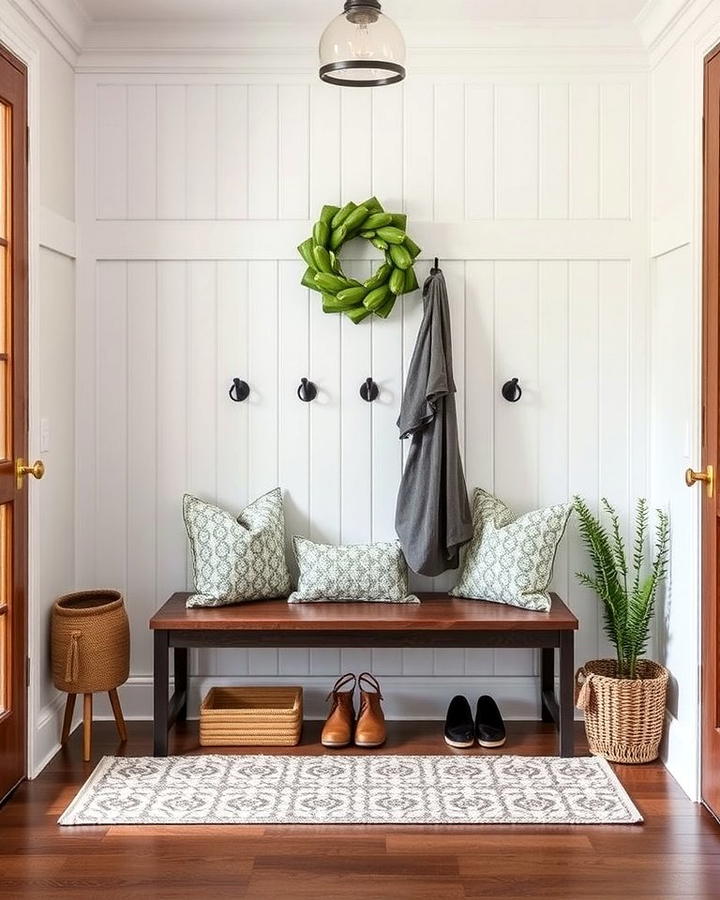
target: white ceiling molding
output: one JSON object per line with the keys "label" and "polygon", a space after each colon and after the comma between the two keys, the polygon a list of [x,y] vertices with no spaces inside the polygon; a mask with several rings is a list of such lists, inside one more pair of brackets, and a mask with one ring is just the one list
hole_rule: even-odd
{"label": "white ceiling molding", "polygon": [[635,19],[643,44],[650,50],[654,49],[667,35],[671,33],[681,19],[693,6],[702,7],[706,6],[710,0],[655,0],[647,0],[643,8]]}
{"label": "white ceiling molding", "polygon": [[13,7],[47,39],[69,64],[74,65],[82,48],[89,20],[84,10],[76,0],[10,0]]}
{"label": "white ceiling molding", "polygon": [[[310,73],[317,68],[317,28],[289,23],[148,22],[126,21],[110,23],[94,22],[88,30],[77,70],[86,72],[111,71],[224,71]],[[487,25],[416,21],[403,28],[408,46],[409,72],[498,71],[498,67],[526,71],[538,66],[545,70],[600,68],[634,70],[647,68],[647,55],[633,23],[588,24],[568,21],[541,24],[537,20],[509,25]]]}

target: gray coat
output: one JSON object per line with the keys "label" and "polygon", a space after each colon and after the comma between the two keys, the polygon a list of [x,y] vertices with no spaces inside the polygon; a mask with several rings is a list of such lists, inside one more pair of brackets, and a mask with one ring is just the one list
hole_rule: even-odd
{"label": "gray coat", "polygon": [[398,423],[401,438],[412,438],[398,495],[396,513],[396,530],[410,568],[417,573],[433,576],[458,567],[460,547],[471,539],[473,531],[471,513],[459,450],[455,396],[456,388],[453,376],[450,318],[446,286],[441,270],[433,269],[423,287],[424,314],[410,366]]}

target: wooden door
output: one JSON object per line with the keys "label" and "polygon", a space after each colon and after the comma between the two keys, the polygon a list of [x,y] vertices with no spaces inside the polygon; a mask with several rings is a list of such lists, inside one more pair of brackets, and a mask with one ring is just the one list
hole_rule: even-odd
{"label": "wooden door", "polygon": [[720,524],[717,488],[715,481],[718,465],[718,445],[720,437],[719,377],[720,331],[720,47],[705,59],[704,140],[703,319],[703,428],[702,438],[703,472],[687,472],[688,485],[697,480],[703,482],[702,549],[703,586],[702,593],[702,742],[701,787],[703,800],[716,816],[720,815],[720,670],[718,663],[720,650],[718,633],[720,592],[718,588],[718,572]]}
{"label": "wooden door", "polygon": [[27,321],[28,295],[27,216],[27,75],[24,66],[0,47],[0,801],[26,775],[26,718],[27,518],[28,512],[27,489],[17,476],[16,463],[26,458],[28,353]]}

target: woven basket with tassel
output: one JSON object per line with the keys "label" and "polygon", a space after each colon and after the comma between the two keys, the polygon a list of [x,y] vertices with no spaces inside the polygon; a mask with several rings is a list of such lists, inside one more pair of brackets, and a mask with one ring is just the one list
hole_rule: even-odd
{"label": "woven basket with tassel", "polygon": [[98,590],[69,594],[58,599],[53,607],[51,647],[53,680],[56,688],[67,693],[82,694],[113,691],[127,680],[129,672],[129,625],[122,595],[114,590]]}
{"label": "woven basket with tassel", "polygon": [[644,763],[657,759],[664,726],[667,689],[669,673],[661,664],[641,659],[637,664],[638,679],[617,678],[617,662],[613,660],[593,660],[581,667],[576,674],[576,704],[585,713],[585,728],[591,753],[619,763]]}

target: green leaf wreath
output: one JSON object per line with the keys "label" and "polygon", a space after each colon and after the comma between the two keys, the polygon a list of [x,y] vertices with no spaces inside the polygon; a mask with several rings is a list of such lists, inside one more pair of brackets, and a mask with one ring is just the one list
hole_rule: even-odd
{"label": "green leaf wreath", "polygon": [[636,527],[630,567],[621,534],[618,514],[606,499],[602,499],[602,508],[610,524],[605,524],[591,512],[586,502],[581,497],[575,497],[574,504],[579,520],[579,531],[591,558],[595,574],[577,573],[578,580],[598,595],[603,604],[605,633],[617,652],[618,678],[637,678],[637,661],[646,652],[658,587],[666,576],[669,550],[669,522],[667,514],[661,510],[656,510],[655,549],[654,558],[646,568],[646,541],[649,529],[648,504],[643,498],[637,500]]}
{"label": "green leaf wreath", "polygon": [[[319,220],[315,223],[312,236],[298,246],[298,251],[307,265],[301,284],[321,293],[324,313],[344,313],[356,324],[373,314],[386,319],[393,309],[397,296],[416,290],[419,284],[412,265],[422,249],[406,233],[407,218],[405,214],[386,212],[376,197],[372,197],[359,205],[351,202],[342,207],[327,205],[323,207]],[[346,276],[340,264],[339,253],[344,244],[358,236],[368,240],[385,255],[385,262],[363,283]]]}

